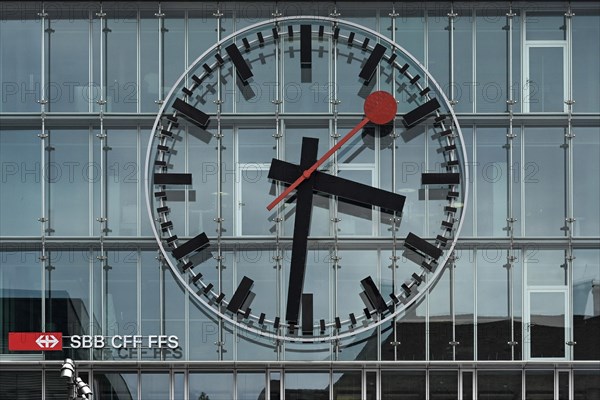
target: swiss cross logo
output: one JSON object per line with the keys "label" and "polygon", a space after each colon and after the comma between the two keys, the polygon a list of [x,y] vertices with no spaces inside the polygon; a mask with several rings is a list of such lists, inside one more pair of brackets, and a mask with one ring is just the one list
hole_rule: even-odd
{"label": "swiss cross logo", "polygon": [[58,332],[9,332],[8,349],[11,351],[57,351],[62,350],[62,333]]}

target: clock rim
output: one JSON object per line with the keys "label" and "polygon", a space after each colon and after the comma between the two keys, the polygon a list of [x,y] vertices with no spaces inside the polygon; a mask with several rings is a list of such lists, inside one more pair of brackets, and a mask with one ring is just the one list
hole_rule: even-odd
{"label": "clock rim", "polygon": [[[391,48],[398,51],[424,73],[429,82],[429,86],[436,86],[436,96],[440,96],[449,112],[455,132],[460,141],[460,161],[459,168],[463,183],[460,188],[464,191],[462,195],[463,211],[451,242],[444,250],[443,258],[438,264],[437,268],[419,288],[421,293],[410,298],[393,312],[386,316],[365,326],[339,333],[332,334],[325,336],[290,336],[260,329],[233,318],[212,306],[206,299],[196,293],[170,258],[156,226],[154,211],[152,207],[152,180],[150,171],[153,167],[151,160],[154,148],[155,134],[167,107],[171,105],[171,101],[163,101],[155,119],[147,146],[144,170],[144,187],[147,212],[152,231],[160,252],[181,285],[186,290],[205,307],[229,323],[246,331],[268,339],[277,340],[294,343],[317,343],[330,342],[356,336],[374,329],[404,312],[418,300],[422,299],[432,285],[438,282],[454,250],[465,220],[469,197],[468,185],[469,181],[468,160],[466,148],[460,126],[453,108],[441,87],[427,69],[409,52],[390,38],[363,25],[342,19],[322,16],[301,15],[295,16],[279,17],[263,20],[235,31],[220,40],[211,46],[199,56],[182,72],[165,97],[166,100],[172,100],[184,80],[191,72],[199,67],[201,61],[223,45],[237,36],[263,26],[270,26],[278,22],[299,21],[315,21],[342,24],[370,34],[384,42]],[[279,331],[286,332],[287,322],[281,321]],[[264,320],[272,324],[274,321]]]}

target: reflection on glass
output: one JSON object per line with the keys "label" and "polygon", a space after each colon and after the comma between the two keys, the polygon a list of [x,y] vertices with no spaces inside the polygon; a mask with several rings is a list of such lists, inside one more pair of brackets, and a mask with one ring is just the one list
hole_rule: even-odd
{"label": "reflection on glass", "polygon": [[[38,251],[24,252],[9,252],[0,252],[0,310],[2,310],[2,324],[0,324],[0,337],[7,338],[9,332],[30,332],[41,331],[42,326],[41,303],[41,268]],[[0,343],[0,354],[8,353],[8,342],[5,338]]]}
{"label": "reflection on glass", "polygon": [[[472,30],[473,24],[470,10],[460,10],[459,15],[454,22],[454,33],[453,37],[454,43],[454,54],[453,58],[454,64],[454,99],[459,102],[455,106],[455,111],[462,112],[473,112],[474,95],[472,90],[478,90],[478,87],[472,83],[473,79],[473,65]],[[447,40],[444,44],[448,44]]]}
{"label": "reflection on glass", "polygon": [[[55,332],[62,332],[64,336],[89,334],[90,330],[89,270],[90,253],[86,251],[58,251],[48,253],[52,264],[45,267],[46,296],[45,300],[46,310],[46,331]],[[89,358],[87,349],[73,350],[72,358]]]}
{"label": "reflection on glass", "polygon": [[2,162],[2,178],[0,182],[0,235],[7,236],[38,236],[40,232],[40,224],[36,217],[40,212],[41,199],[40,140],[37,136],[37,132],[28,130],[1,130],[0,135],[0,158]]}
{"label": "reflection on glass", "polygon": [[330,377],[328,372],[286,372],[284,382],[285,392],[284,396],[286,400],[301,400],[309,398],[312,400],[329,400]]}
{"label": "reflection on glass", "polygon": [[392,400],[408,399],[412,398],[417,399],[426,399],[426,375],[425,371],[385,371],[381,371],[381,399]]}
{"label": "reflection on glass", "polygon": [[509,270],[505,267],[506,261],[506,255],[498,249],[482,249],[477,251],[477,339],[477,354],[478,360],[510,360],[512,356],[511,348],[507,343],[511,341],[511,330],[509,293],[510,289],[509,282]]}
{"label": "reflection on glass", "polygon": [[430,360],[452,360],[454,356],[453,351],[453,346],[450,344],[453,340],[453,326],[451,308],[450,310],[451,300],[450,292],[452,283],[450,277],[451,273],[450,268],[446,268],[439,279],[429,291],[428,302],[429,300],[429,332],[428,330],[429,342]]}
{"label": "reflection on glass", "polygon": [[[161,98],[159,92],[159,76],[158,37],[160,31],[159,25],[162,20],[154,16],[154,12],[150,11],[144,11],[140,13],[140,107],[142,112],[157,112],[159,106],[154,102]],[[184,70],[181,67],[179,74]]]}
{"label": "reflection on glass", "polygon": [[477,373],[477,400],[496,400],[500,398],[520,399],[522,395],[522,371],[493,371],[479,370]]}
{"label": "reflection on glass", "polygon": [[100,399],[136,400],[138,397],[138,373],[98,373],[98,372],[94,374],[94,382],[93,386],[94,390],[93,397]]}
{"label": "reflection on glass", "polygon": [[106,334],[110,336],[117,335],[133,335],[138,334],[137,311],[137,279],[138,253],[136,249],[131,250],[115,251],[110,252],[108,262],[102,266],[102,272],[104,281],[105,317],[104,325]]}
{"label": "reflection on glass", "polygon": [[525,344],[530,343],[530,356],[533,358],[561,358],[565,356],[565,292],[531,292],[529,299],[529,310],[530,316],[529,321],[525,328]]}
{"label": "reflection on glass", "polygon": [[265,397],[265,376],[264,372],[238,372],[236,376],[237,398],[239,400],[256,400]]}
{"label": "reflection on glass", "polygon": [[332,378],[333,396],[333,400],[362,400],[361,391],[362,373],[359,371],[346,371],[344,372],[333,372]]}
{"label": "reflection on glass", "polygon": [[600,251],[596,249],[578,249],[574,251],[575,259],[573,263],[573,311],[574,341],[578,343],[574,348],[574,358],[577,360],[600,360],[600,344],[597,339],[600,335]]}
{"label": "reflection on glass", "polygon": [[191,400],[230,400],[234,398],[233,387],[233,373],[229,372],[225,373],[197,372],[190,372],[189,377],[189,389],[188,398]]}
{"label": "reflection on glass", "polygon": [[42,387],[43,377],[41,372],[17,371],[12,371],[7,368],[3,368],[0,372],[0,394],[4,398],[33,400],[42,398]]}
{"label": "reflection on glass", "polygon": [[574,400],[590,400],[600,392],[600,371],[573,370],[573,384]]}
{"label": "reflection on glass", "polygon": [[457,344],[455,347],[455,360],[472,360],[474,356],[474,290],[475,290],[473,257],[474,253],[470,250],[455,251],[455,253],[458,257],[455,263],[454,274],[454,297],[453,301],[455,317],[455,331]]}

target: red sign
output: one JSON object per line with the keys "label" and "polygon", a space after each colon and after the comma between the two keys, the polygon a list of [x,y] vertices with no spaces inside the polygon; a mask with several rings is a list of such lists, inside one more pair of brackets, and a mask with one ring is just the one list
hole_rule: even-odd
{"label": "red sign", "polygon": [[57,351],[62,350],[62,333],[58,332],[10,332],[8,338],[8,350],[13,351]]}

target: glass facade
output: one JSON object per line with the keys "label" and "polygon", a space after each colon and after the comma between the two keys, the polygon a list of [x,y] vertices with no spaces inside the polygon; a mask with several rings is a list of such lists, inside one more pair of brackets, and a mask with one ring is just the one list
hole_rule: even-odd
{"label": "glass facade", "polygon": [[[0,2],[0,398],[57,399],[68,395],[59,378],[60,361],[71,356],[98,399],[340,399],[596,399],[600,390],[600,157],[600,2],[507,2],[432,3],[352,2],[223,2],[217,3]],[[403,46],[432,73],[457,113],[468,154],[469,200],[463,229],[451,260],[436,284],[402,315],[374,329],[335,343],[281,343],[250,335],[208,312],[180,285],[160,256],[146,208],[143,167],[153,122],[175,81],[195,59],[221,38],[256,22],[273,19],[275,14],[337,16],[373,29]],[[169,197],[181,205],[169,216],[187,238],[203,233],[223,238],[220,259],[201,259],[206,275],[231,294],[246,273],[257,277],[253,291],[284,293],[290,271],[276,269],[273,221],[262,205],[270,201],[267,173],[272,157],[297,154],[304,130],[319,138],[319,155],[362,114],[359,104],[340,102],[341,126],[332,125],[332,87],[340,98],[356,93],[348,79],[352,56],[346,48],[335,49],[315,37],[311,46],[323,61],[315,64],[310,80],[300,79],[299,41],[287,41],[276,51],[269,47],[252,63],[255,73],[281,77],[279,89],[266,85],[239,90],[233,70],[219,74],[223,104],[205,103],[204,111],[214,114],[220,106],[222,137],[217,140],[195,125],[183,125],[181,161],[173,172],[200,172],[202,179],[185,190],[173,190]],[[385,289],[401,283],[389,268],[395,254],[384,216],[316,195],[312,219],[306,281],[314,290],[315,320],[354,311],[358,306],[343,296],[367,272]],[[353,144],[336,159],[339,176],[404,193],[409,211],[399,227],[399,236],[412,231],[429,240],[435,239],[434,201],[423,201],[415,188],[432,152],[423,135],[406,142],[402,131]],[[74,336],[175,335],[179,344],[172,348],[66,348],[60,352],[9,351],[8,332],[44,332]],[[395,266],[404,276],[410,276],[412,264],[400,256]],[[386,89],[386,66],[380,65],[378,86]],[[293,218],[282,221],[284,236],[291,237]],[[276,126],[272,101],[283,101]],[[401,101],[398,112],[410,111]],[[289,261],[290,250],[280,255]]]}

